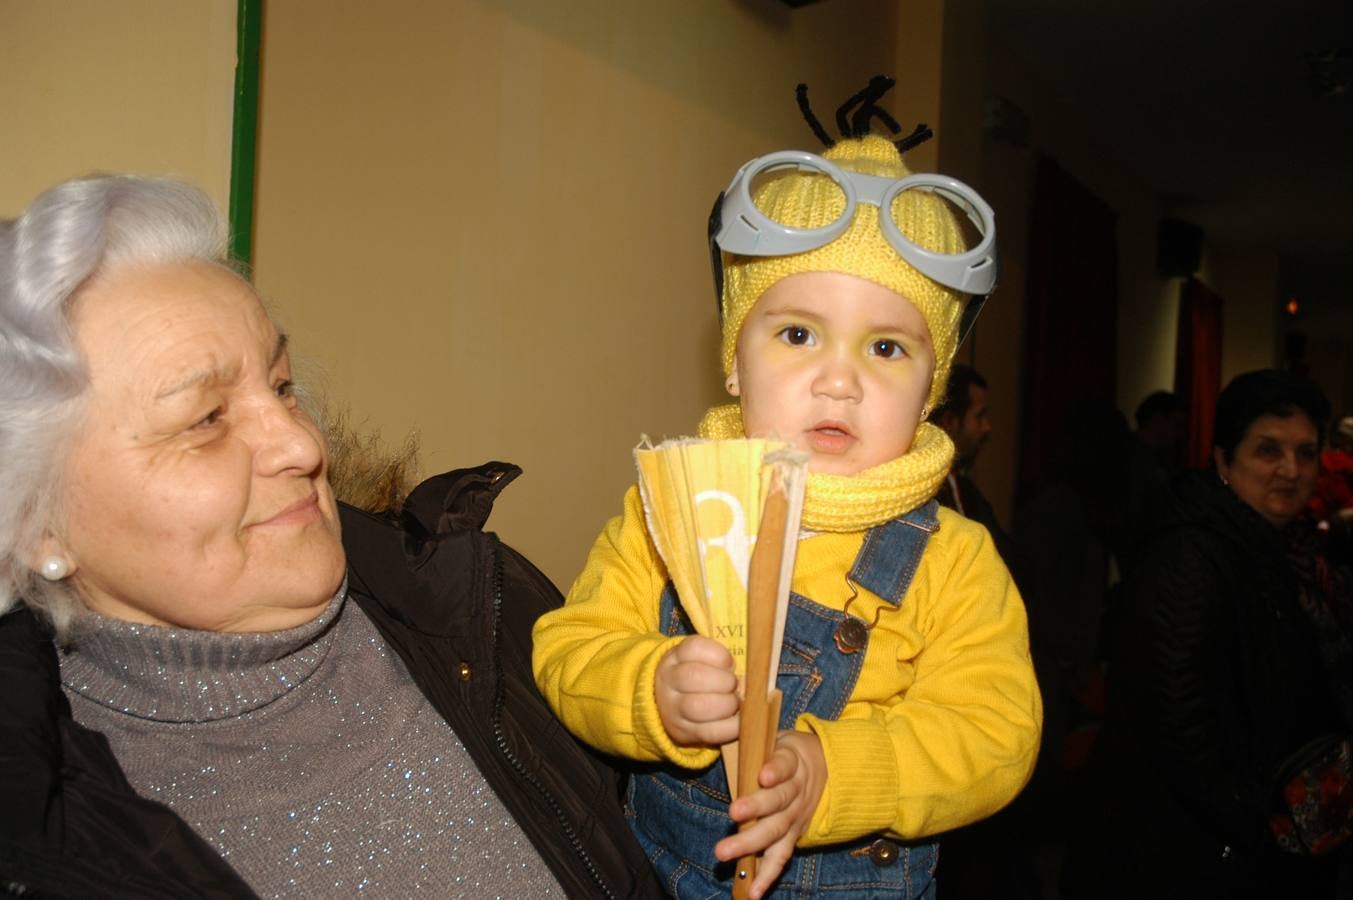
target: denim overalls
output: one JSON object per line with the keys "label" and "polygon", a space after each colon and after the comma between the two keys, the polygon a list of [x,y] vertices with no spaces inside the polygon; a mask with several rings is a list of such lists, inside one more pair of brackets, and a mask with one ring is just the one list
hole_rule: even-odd
{"label": "denim overalls", "polygon": [[[656,768],[632,777],[626,811],[632,828],[668,892],[681,899],[730,896],[733,863],[717,863],[713,855],[714,843],[734,830],[726,811],[731,801],[721,760],[701,772],[670,766]],[[776,685],[783,693],[779,729],[791,729],[799,715],[806,712],[826,720],[837,719],[852,694],[864,661],[869,634],[861,620],[791,592]],[[779,878],[771,895],[776,898],[804,897],[820,893],[847,900],[858,898],[934,898],[937,845],[931,842],[904,844],[876,834],[849,843],[797,850]],[[929,538],[938,527],[935,501],[869,531],[849,573],[850,581],[897,607],[907,592]],[[661,597],[661,622],[667,635],[693,633],[670,582]]]}

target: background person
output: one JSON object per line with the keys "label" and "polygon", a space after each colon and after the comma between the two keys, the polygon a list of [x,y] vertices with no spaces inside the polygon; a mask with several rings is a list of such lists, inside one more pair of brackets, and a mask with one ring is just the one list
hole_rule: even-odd
{"label": "background person", "polygon": [[[1035,774],[1013,809],[1013,826],[1022,827],[1015,842],[1034,844],[1034,854],[1017,854],[1012,866],[1036,858],[1038,879],[1054,883],[1060,841],[1066,838],[1083,795],[1079,784],[1090,746],[1096,738],[1101,709],[1103,657],[1102,636],[1113,607],[1110,582],[1125,505],[1125,472],[1131,435],[1125,417],[1105,402],[1087,400],[1075,406],[1060,424],[1047,461],[1038,478],[1023,491],[1013,518],[1017,574],[1029,617],[1031,646],[1044,706],[1042,744]],[[1033,875],[1026,869],[1020,883],[1032,883]]]}
{"label": "background person", "polygon": [[1126,506],[1117,562],[1124,573],[1135,565],[1139,549],[1152,538],[1159,525],[1158,516],[1167,503],[1170,493],[1170,483],[1182,469],[1183,444],[1187,435],[1188,411],[1186,404],[1178,395],[1164,391],[1155,391],[1142,400],[1134,413],[1137,426],[1130,442],[1125,478],[1127,483],[1125,494]]}
{"label": "background person", "polygon": [[[1099,828],[1082,829],[1108,857],[1082,845],[1070,874],[1095,887],[1076,896],[1183,897],[1334,897],[1336,861],[1331,849],[1349,833],[1350,773],[1347,739],[1353,722],[1353,663],[1347,619],[1338,612],[1348,590],[1348,576],[1319,562],[1312,528],[1299,518],[1313,487],[1327,404],[1318,389],[1282,371],[1264,370],[1236,376],[1217,399],[1212,470],[1179,480],[1167,523],[1124,584],[1127,615],[1113,641],[1109,720],[1096,770],[1108,799]],[[1312,778],[1323,783],[1325,795],[1300,801]]]}
{"label": "background person", "polygon": [[1169,476],[1180,470],[1180,455],[1183,443],[1187,435],[1188,419],[1188,409],[1183,400],[1176,394],[1162,390],[1150,393],[1138,406],[1134,414],[1137,441],[1152,454]]}
{"label": "background person", "polygon": [[994,539],[998,551],[1009,566],[1013,563],[1013,548],[1008,535],[1001,526],[991,505],[970,477],[971,468],[992,430],[988,412],[988,383],[974,368],[956,363],[952,368],[944,402],[932,413],[931,420],[948,434],[955,446],[954,464],[936,496],[939,503],[985,526]]}
{"label": "background person", "polygon": [[0,229],[0,604],[0,712],[0,885],[31,895],[135,897],[400,895],[626,896],[657,892],[644,858],[623,825],[612,772],[560,730],[533,688],[529,672],[529,622],[559,601],[556,591],[527,561],[479,530],[497,494],[518,472],[502,463],[440,476],[415,489],[400,514],[375,515],[339,505],[330,487],[325,441],[295,398],[287,346],[249,284],[224,264],[225,226],[205,194],[174,181],[104,176],[61,183]]}

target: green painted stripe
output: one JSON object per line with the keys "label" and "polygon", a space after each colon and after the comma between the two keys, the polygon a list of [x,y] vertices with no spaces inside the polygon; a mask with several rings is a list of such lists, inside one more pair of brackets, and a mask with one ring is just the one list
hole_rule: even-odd
{"label": "green painted stripe", "polygon": [[229,207],[231,257],[249,267],[252,261],[259,74],[259,51],[263,0],[237,0],[237,62],[235,79]]}

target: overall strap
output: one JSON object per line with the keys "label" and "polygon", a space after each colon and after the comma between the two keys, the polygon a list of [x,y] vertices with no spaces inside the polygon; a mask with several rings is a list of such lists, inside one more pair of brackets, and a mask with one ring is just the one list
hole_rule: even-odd
{"label": "overall strap", "polygon": [[850,581],[895,606],[899,605],[913,578],[930,536],[938,530],[937,501],[933,499],[900,517],[871,529],[867,534],[848,577]]}
{"label": "overall strap", "polygon": [[695,630],[681,604],[674,584],[669,579],[660,595],[659,616],[659,626],[663,634],[668,637],[679,636],[686,636],[695,634]]}

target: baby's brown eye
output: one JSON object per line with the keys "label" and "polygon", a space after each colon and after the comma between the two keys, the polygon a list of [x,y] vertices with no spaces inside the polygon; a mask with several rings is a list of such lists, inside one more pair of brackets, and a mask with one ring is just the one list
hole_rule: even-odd
{"label": "baby's brown eye", "polygon": [[872,349],[874,354],[885,358],[899,358],[904,355],[901,345],[897,341],[884,339],[874,342]]}
{"label": "baby's brown eye", "polygon": [[799,346],[808,345],[812,343],[812,333],[806,328],[802,326],[793,325],[785,328],[780,332],[780,336],[788,343],[792,345]]}

